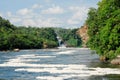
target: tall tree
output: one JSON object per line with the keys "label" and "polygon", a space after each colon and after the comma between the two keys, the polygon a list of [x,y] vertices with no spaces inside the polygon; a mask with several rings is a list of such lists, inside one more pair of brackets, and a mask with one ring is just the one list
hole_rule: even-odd
{"label": "tall tree", "polygon": [[90,37],[88,44],[91,48],[96,50],[99,55],[104,56],[110,59],[112,59],[116,57],[120,52],[120,0],[102,0],[102,1],[98,3],[98,9],[90,9],[89,14],[88,12],[88,17],[86,21],[86,22],[89,27],[88,33]]}

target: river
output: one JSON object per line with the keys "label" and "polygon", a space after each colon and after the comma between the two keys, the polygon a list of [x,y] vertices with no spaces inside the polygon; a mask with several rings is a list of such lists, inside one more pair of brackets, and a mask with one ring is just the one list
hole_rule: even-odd
{"label": "river", "polygon": [[120,66],[115,66],[107,63],[103,63],[99,61],[99,59],[98,55],[95,54],[95,51],[92,51],[88,49],[80,48],[67,48],[63,49],[49,49],[31,50],[21,50],[18,52],[0,52],[0,80],[120,80]]}

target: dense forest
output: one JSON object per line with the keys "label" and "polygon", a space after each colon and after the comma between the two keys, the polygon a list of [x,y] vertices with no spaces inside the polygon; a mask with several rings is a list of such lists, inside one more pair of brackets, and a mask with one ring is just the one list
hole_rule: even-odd
{"label": "dense forest", "polygon": [[108,60],[115,58],[119,53],[120,55],[120,0],[102,0],[102,1],[98,3],[98,7],[97,9],[93,8],[90,8],[90,10],[88,14],[88,19],[87,17],[86,23],[88,27],[88,31],[89,37],[90,37],[88,42],[88,46],[93,49],[97,51],[96,52],[101,56],[104,56],[106,60],[107,59],[110,59]]}
{"label": "dense forest", "polygon": [[[79,47],[81,45],[81,41],[80,37],[76,34],[77,29],[71,29],[73,30],[69,29],[55,28],[43,28],[31,27],[19,26],[15,26],[9,22],[10,21],[5,19],[1,17],[0,18],[0,50],[12,50],[16,48],[23,49],[35,49],[50,48],[54,48],[58,47],[58,44],[57,35],[58,34],[69,47]],[[56,35],[56,30],[57,32],[58,33]]]}
{"label": "dense forest", "polygon": [[28,27],[20,26],[22,27],[17,27],[13,25],[7,20],[6,20],[1,17],[0,18],[0,50],[6,50],[10,49],[10,50],[15,48],[24,49],[31,49],[46,48],[50,48],[57,47],[58,45],[57,38],[56,40],[56,35],[54,31],[54,29],[50,28],[42,28]]}

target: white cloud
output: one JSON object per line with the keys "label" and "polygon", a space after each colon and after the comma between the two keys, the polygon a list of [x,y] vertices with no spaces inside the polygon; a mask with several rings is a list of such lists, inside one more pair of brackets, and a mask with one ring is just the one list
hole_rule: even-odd
{"label": "white cloud", "polygon": [[[58,6],[52,5],[52,7],[51,7],[46,10],[44,10],[40,13],[36,12],[37,11],[35,10],[40,8],[40,5],[38,4],[33,4],[35,5],[31,6],[31,8],[24,8],[17,11],[16,14],[14,14],[10,12],[8,12],[6,13],[8,18],[13,24],[17,24],[23,26],[27,26],[42,27],[59,27],[63,25],[65,26],[66,25],[73,25],[80,24],[82,20],[83,21],[85,19],[88,9],[85,7],[68,7],[70,8],[66,10],[66,11],[68,10],[68,12],[72,14],[72,16],[68,15],[69,19],[61,18],[58,17],[54,18],[54,16],[45,16],[42,14],[59,14],[64,13],[61,15],[63,15],[63,17],[67,14],[63,12],[65,11],[60,7]],[[43,6],[42,9],[44,9]],[[64,20],[64,24],[63,22]]]}
{"label": "white cloud", "polygon": [[7,18],[11,23],[15,24],[22,21],[22,18],[17,15],[12,13],[12,12],[9,11],[5,13],[7,15],[4,17],[8,17]]}
{"label": "white cloud", "polygon": [[58,19],[54,18],[49,18],[47,19],[26,19],[22,21],[22,25],[29,26],[42,27],[53,27],[60,26],[59,21]]}
{"label": "white cloud", "polygon": [[68,24],[79,24],[79,21],[74,20],[70,19],[66,22],[68,22]]}
{"label": "white cloud", "polygon": [[35,26],[36,24],[34,20],[32,19],[27,19],[22,21],[22,25],[27,26]]}
{"label": "white cloud", "polygon": [[73,15],[69,20],[68,18],[68,22],[67,20],[68,24],[79,24],[80,22],[85,20],[87,16],[87,13],[89,9],[86,7],[71,7],[69,8],[71,12],[72,10]]}
{"label": "white cloud", "polygon": [[64,11],[61,7],[57,6],[53,6],[53,7],[46,9],[48,10],[44,10],[43,9],[42,14],[60,14],[64,12]]}
{"label": "white cloud", "polygon": [[76,6],[77,7],[70,6],[72,7],[69,7],[70,10],[75,11],[79,10],[81,8]]}
{"label": "white cloud", "polygon": [[35,4],[31,7],[34,9],[41,8],[42,6],[43,5]]}
{"label": "white cloud", "polygon": [[53,0],[45,0],[45,2],[49,3],[49,2]]}
{"label": "white cloud", "polygon": [[1,12],[0,14],[1,18],[3,15]]}
{"label": "white cloud", "polygon": [[7,12],[7,16],[10,17],[12,16],[12,13],[11,12]]}
{"label": "white cloud", "polygon": [[21,18],[13,17],[15,18],[11,18],[10,21],[13,23],[21,22],[23,20]]}
{"label": "white cloud", "polygon": [[32,10],[27,8],[23,8],[25,9],[21,9],[16,12],[21,15],[26,15],[32,13]]}
{"label": "white cloud", "polygon": [[25,8],[21,9],[16,12],[17,14],[15,15],[20,16],[22,15],[23,17],[28,19],[29,18],[33,18],[34,17],[35,19],[36,15],[38,18],[40,14],[39,15],[37,11],[36,13],[36,9],[38,9],[42,7],[42,5],[37,4],[33,4],[35,5],[31,6],[31,8]]}
{"label": "white cloud", "polygon": [[[60,26],[62,22],[60,22],[62,21],[58,19],[53,17],[52,15],[51,18],[50,18],[43,16],[41,15],[43,14],[37,13],[36,13],[34,9],[38,8],[38,5],[34,5],[30,8],[32,9],[27,8],[21,9],[16,12],[18,14],[12,14],[11,12],[7,12],[7,17],[9,18],[10,22],[14,23],[12,24],[17,24],[22,26],[26,26],[41,27],[55,27]],[[55,11],[61,12],[58,10],[57,11],[54,7]],[[61,8],[57,7],[55,8],[59,9]],[[51,8],[50,10],[52,11]],[[53,12],[56,13],[58,12]],[[22,18],[21,16],[22,14]]]}
{"label": "white cloud", "polygon": [[42,7],[42,5],[37,4],[33,4],[35,5],[31,6],[31,8],[24,8],[17,11],[16,13],[23,16],[26,15],[30,15],[34,13],[33,11],[36,9],[38,9]]}
{"label": "white cloud", "polygon": [[[89,4],[89,0],[88,1],[88,2],[85,0],[70,0],[72,1],[66,0],[62,0],[62,2],[60,3],[60,1],[54,0],[40,0],[42,1],[36,0],[38,1],[35,1],[31,4],[26,5],[22,6],[23,5],[17,5],[15,6],[17,10],[18,11],[9,9],[8,9],[5,13],[3,9],[3,11],[0,11],[0,16],[1,16],[9,20],[11,20],[9,21],[13,23],[11,24],[20,25],[31,26],[29,25],[33,26],[37,26],[35,27],[40,26],[40,27],[45,26],[56,26],[60,27],[61,26],[66,27],[66,26],[70,27],[75,26],[75,27],[80,25],[81,26],[84,22],[87,16],[88,8],[91,7],[96,7],[96,3],[94,3],[99,1],[100,0],[96,1],[92,0],[94,2],[91,4]],[[23,7],[24,8],[19,8],[19,7]],[[64,4],[60,4],[62,3]],[[55,19],[56,18],[58,19]]]}
{"label": "white cloud", "polygon": [[[55,18],[50,18],[43,20],[39,20],[41,21],[40,24],[37,25],[48,27],[53,27],[60,26],[59,22],[60,23],[61,23],[60,20],[59,20]],[[39,22],[38,21],[38,23],[39,23]]]}

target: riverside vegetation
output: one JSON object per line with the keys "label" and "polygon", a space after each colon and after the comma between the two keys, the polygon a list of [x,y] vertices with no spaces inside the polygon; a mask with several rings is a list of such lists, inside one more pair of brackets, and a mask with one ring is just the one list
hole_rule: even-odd
{"label": "riverside vegetation", "polygon": [[57,43],[56,34],[55,34],[53,29],[51,28],[43,28],[27,27],[17,27],[13,25],[7,20],[6,20],[1,17],[0,18],[0,50],[9,50],[7,49],[11,50],[15,48],[24,49],[35,49],[44,48],[48,48],[46,47],[52,48],[57,46]]}
{"label": "riverside vegetation", "polygon": [[[55,31],[58,28],[40,28],[32,27],[18,26],[20,27],[16,26],[15,26],[9,22],[10,21],[5,19],[1,17],[0,18],[0,50],[12,50],[16,48],[23,49],[36,49],[49,48],[53,48],[58,47],[58,44],[57,35]],[[65,29],[65,30],[61,28],[58,29],[60,30],[56,32],[61,34],[59,35],[63,38],[63,42],[65,40],[68,45],[74,47],[79,47],[81,44],[81,40],[80,36],[79,36],[75,33],[77,29],[69,30],[71,29]],[[63,30],[68,32],[70,33],[61,33],[62,30],[63,32]],[[66,38],[64,37],[65,35],[66,37]]]}
{"label": "riverside vegetation", "polygon": [[98,3],[98,9],[92,8],[90,10],[88,14],[88,19],[87,17],[86,23],[88,27],[88,33],[89,37],[88,46],[89,47],[95,50],[96,50],[96,52],[106,60],[110,60],[114,58],[118,55],[120,54],[120,0],[102,0],[102,1]]}

